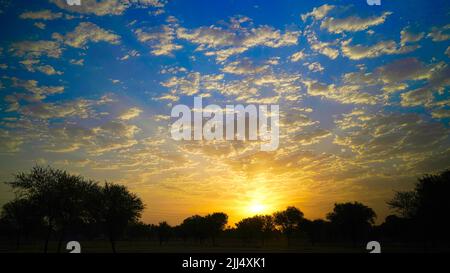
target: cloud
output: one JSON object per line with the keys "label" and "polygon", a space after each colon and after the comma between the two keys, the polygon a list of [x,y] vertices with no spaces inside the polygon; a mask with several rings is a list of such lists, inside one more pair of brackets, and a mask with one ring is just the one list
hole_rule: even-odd
{"label": "cloud", "polygon": [[53,103],[37,102],[21,106],[18,112],[25,116],[42,119],[63,118],[73,117],[77,117],[85,119],[92,117],[93,115],[91,108],[92,105],[90,101],[82,99],[66,102]]}
{"label": "cloud", "polygon": [[411,91],[401,94],[401,105],[406,107],[419,106],[424,106],[429,107],[433,105],[435,97],[436,92],[442,93],[446,87],[450,85],[450,69],[446,63],[442,62],[437,64],[429,71],[429,75],[427,77],[428,81],[427,81],[426,85]]}
{"label": "cloud", "polygon": [[318,96],[337,101],[342,103],[349,104],[367,104],[372,105],[376,104],[380,102],[379,98],[373,94],[362,91],[360,86],[356,85],[345,85],[338,87],[334,84],[324,84],[317,81],[308,80],[304,80],[303,83],[307,89],[307,94],[311,96]]}
{"label": "cloud", "polygon": [[40,65],[40,61],[38,60],[29,59],[19,62],[24,65],[26,69],[30,72],[34,72],[38,71],[47,75],[61,75],[64,73],[63,72],[55,70],[54,67],[53,67],[49,65]]}
{"label": "cloud", "polygon": [[245,58],[238,61],[231,62],[226,64],[221,70],[226,73],[239,75],[254,74],[260,73],[266,71],[270,66],[266,64],[265,65],[255,66],[251,60],[247,58]]}
{"label": "cloud", "polygon": [[69,124],[51,129],[44,148],[48,152],[52,152],[65,153],[83,149],[90,155],[100,155],[104,153],[132,147],[139,142],[135,138],[135,136],[140,130],[136,125],[129,125],[123,122],[114,121],[110,121],[99,126],[88,128],[77,125]]}
{"label": "cloud", "polygon": [[331,17],[323,20],[320,26],[321,29],[325,29],[329,32],[334,33],[351,32],[355,32],[365,30],[370,27],[378,25],[383,24],[388,16],[392,14],[392,12],[385,12],[380,16],[374,16],[365,18],[361,18],[357,16],[352,16],[345,18],[340,19]]}
{"label": "cloud", "polygon": [[433,27],[427,37],[429,37],[433,40],[431,41],[438,42],[445,41],[450,39],[450,33],[448,33],[450,29],[450,24],[448,24],[440,28],[438,27]]}
{"label": "cloud", "polygon": [[49,41],[42,40],[38,41],[23,41],[12,43],[10,47],[10,51],[16,56],[28,58],[37,58],[43,56],[54,58],[59,58],[62,54],[62,49],[59,43],[55,41]]}
{"label": "cloud", "polygon": [[22,19],[41,20],[54,20],[59,19],[63,17],[63,15],[61,12],[55,13],[54,13],[50,10],[42,10],[38,11],[30,11],[22,13],[19,17]]}
{"label": "cloud", "polygon": [[41,22],[35,22],[33,25],[38,28],[40,29],[44,29],[46,28],[46,24]]}
{"label": "cloud", "polygon": [[73,30],[75,31],[70,32],[65,35],[61,35],[57,33],[53,33],[53,38],[67,45],[77,48],[81,48],[86,46],[90,42],[98,43],[99,42],[107,42],[113,44],[120,44],[120,36],[117,35],[107,30],[103,29],[92,23],[88,22],[82,22]]}
{"label": "cloud", "polygon": [[[199,91],[201,75],[197,72],[192,72],[194,73],[190,73],[184,77],[177,77],[175,76],[164,82],[161,85],[172,90],[177,93],[180,94],[191,96],[195,94]],[[173,98],[175,97],[170,97]]]}
{"label": "cloud", "polygon": [[374,76],[382,81],[387,84],[392,84],[405,81],[415,81],[420,80],[427,79],[431,76],[433,65],[427,67],[421,62],[416,58],[410,57],[412,58],[407,58],[396,60],[386,65],[376,68]]}
{"label": "cloud", "polygon": [[424,31],[419,33],[413,32],[408,28],[404,28],[401,32],[401,45],[405,45],[407,43],[412,43],[420,41],[425,35]]}
{"label": "cloud", "polygon": [[23,138],[20,136],[11,132],[6,130],[0,129],[0,154],[7,153],[14,153],[20,151],[20,148],[23,143]]}
{"label": "cloud", "polygon": [[297,62],[305,57],[304,49],[300,51],[296,52],[289,57],[289,60],[292,62]]}
{"label": "cloud", "polygon": [[304,21],[306,21],[309,17],[313,17],[316,20],[320,20],[324,18],[329,12],[335,8],[335,6],[326,4],[319,7],[313,8],[313,10],[312,11],[301,15],[301,19]]}
{"label": "cloud", "polygon": [[148,31],[144,31],[143,29],[136,29],[134,32],[140,42],[146,43],[152,49],[151,52],[154,55],[159,56],[161,55],[172,56],[172,52],[178,50],[182,48],[182,46],[175,43],[174,44],[175,34],[174,26],[165,25],[157,28],[152,29]]}
{"label": "cloud", "polygon": [[311,63],[306,63],[303,65],[307,65],[308,69],[313,72],[319,72],[324,70],[324,67],[318,62],[315,62]]}
{"label": "cloud", "polygon": [[432,117],[435,118],[439,119],[446,118],[450,118],[450,109],[437,109],[432,111]]}
{"label": "cloud", "polygon": [[247,27],[242,26],[242,24],[251,20],[243,16],[236,18],[232,18],[230,26],[227,28],[218,27],[213,25],[209,27],[201,27],[190,30],[183,28],[177,29],[177,37],[198,45],[196,51],[202,51],[207,56],[215,56],[216,60],[220,62],[224,61],[233,55],[240,54],[254,47],[261,46],[276,48],[287,46],[296,45],[300,31],[285,31],[283,34],[281,31],[269,26]]}
{"label": "cloud", "polygon": [[66,0],[49,0],[53,3],[62,9],[67,10],[71,12],[75,12],[85,14],[94,14],[98,16],[111,15],[121,15],[125,10],[131,6],[138,7],[149,7],[160,8],[164,7],[166,1],[162,0],[101,0],[82,0],[82,5],[68,5]]}
{"label": "cloud", "polygon": [[143,112],[140,108],[134,107],[132,108],[131,108],[122,113],[118,118],[120,120],[128,120],[133,119],[137,117]]}
{"label": "cloud", "polygon": [[26,90],[32,94],[32,97],[28,97],[23,93],[21,93],[21,97],[26,98],[28,98],[28,100],[40,100],[44,99],[48,96],[61,93],[64,92],[64,86],[40,86],[37,80],[24,80],[13,77],[12,79],[11,77],[12,83],[12,87]]}
{"label": "cloud", "polygon": [[360,44],[354,45],[350,45],[352,38],[342,42],[341,47],[342,53],[349,58],[353,60],[358,60],[366,58],[375,58],[384,55],[399,54],[403,54],[408,53],[415,50],[420,47],[419,45],[399,46],[394,40],[381,41],[375,44],[367,46]]}
{"label": "cloud", "polygon": [[449,138],[449,129],[445,127],[442,123],[432,122],[427,122],[423,118],[416,114],[384,113],[369,114],[362,112],[363,113],[343,115],[343,118],[335,121],[340,130],[334,141],[336,144],[348,147],[359,156],[359,159],[382,160],[398,158],[397,164],[405,160],[408,164],[425,158],[441,151],[443,145],[448,144]]}
{"label": "cloud", "polygon": [[295,141],[302,145],[309,145],[318,143],[323,139],[332,135],[329,131],[322,129],[316,129],[309,132],[302,131],[302,132],[294,136],[293,139]]}
{"label": "cloud", "polygon": [[319,41],[316,34],[312,31],[311,30],[307,30],[306,32],[305,30],[306,37],[311,49],[330,58],[334,60],[335,59],[339,56],[339,52],[338,50],[331,47],[330,48],[331,43]]}

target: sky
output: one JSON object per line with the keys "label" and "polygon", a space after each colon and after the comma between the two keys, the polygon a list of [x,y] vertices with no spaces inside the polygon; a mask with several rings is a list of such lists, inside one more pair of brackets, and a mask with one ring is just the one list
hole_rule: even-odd
{"label": "sky", "polygon": [[[293,205],[302,210],[308,219],[324,218],[336,202],[359,201],[373,208],[380,223],[391,212],[386,204],[396,191],[411,189],[419,176],[450,168],[450,67],[450,1],[381,1],[381,5],[369,5],[364,1],[263,1],[111,0],[107,1],[81,0],[81,6],[71,6],[64,0],[15,1],[0,0],[0,167],[0,181],[10,181],[16,172],[29,170],[34,165],[48,165],[97,180],[123,184],[142,198],[146,206],[143,216],[144,222],[155,223],[165,220],[174,225],[191,215],[222,211],[228,213],[231,223],[252,215],[269,213]],[[275,151],[263,152],[256,141],[175,141],[170,136],[171,108],[178,104],[192,105],[194,96],[201,96],[205,104],[275,104],[280,106],[280,146]],[[6,185],[0,184],[0,205],[14,197]]]}

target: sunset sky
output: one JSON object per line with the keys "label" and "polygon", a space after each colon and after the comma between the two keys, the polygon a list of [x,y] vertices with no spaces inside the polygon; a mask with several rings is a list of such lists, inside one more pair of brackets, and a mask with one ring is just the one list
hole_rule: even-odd
{"label": "sunset sky", "polygon": [[[410,189],[419,175],[450,168],[450,67],[450,1],[381,1],[381,6],[370,6],[364,1],[257,1],[113,0],[107,1],[81,0],[81,6],[68,6],[65,0],[34,1],[0,0],[0,181],[8,181],[16,171],[25,171],[37,164],[59,168],[97,180],[124,184],[141,197],[146,205],[142,220],[151,224],[164,220],[174,225],[191,215],[222,211],[228,213],[231,224],[244,217],[272,212],[293,205],[302,210],[308,219],[323,218],[336,202],[359,201],[373,208],[381,222],[390,212],[386,204],[396,190]],[[202,96],[205,104],[278,104],[280,108],[280,146],[275,152],[261,152],[259,143],[250,141],[175,141],[170,138],[171,106],[181,103],[192,106],[194,96]],[[14,196],[6,185],[0,184],[0,206]]]}

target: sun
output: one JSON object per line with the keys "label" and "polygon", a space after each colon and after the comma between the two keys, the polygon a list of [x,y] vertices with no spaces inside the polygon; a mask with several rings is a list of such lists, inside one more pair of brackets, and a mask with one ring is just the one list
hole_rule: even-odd
{"label": "sun", "polygon": [[267,208],[266,205],[263,204],[259,202],[252,202],[248,207],[247,209],[249,213],[256,214],[260,214],[265,212]]}

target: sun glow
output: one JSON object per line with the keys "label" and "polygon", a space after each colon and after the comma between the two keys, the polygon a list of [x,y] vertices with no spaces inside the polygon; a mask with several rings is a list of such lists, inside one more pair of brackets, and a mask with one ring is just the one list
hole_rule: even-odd
{"label": "sun glow", "polygon": [[266,207],[265,205],[260,203],[256,201],[250,204],[247,209],[248,211],[249,212],[253,214],[261,214],[265,212],[266,211]]}

